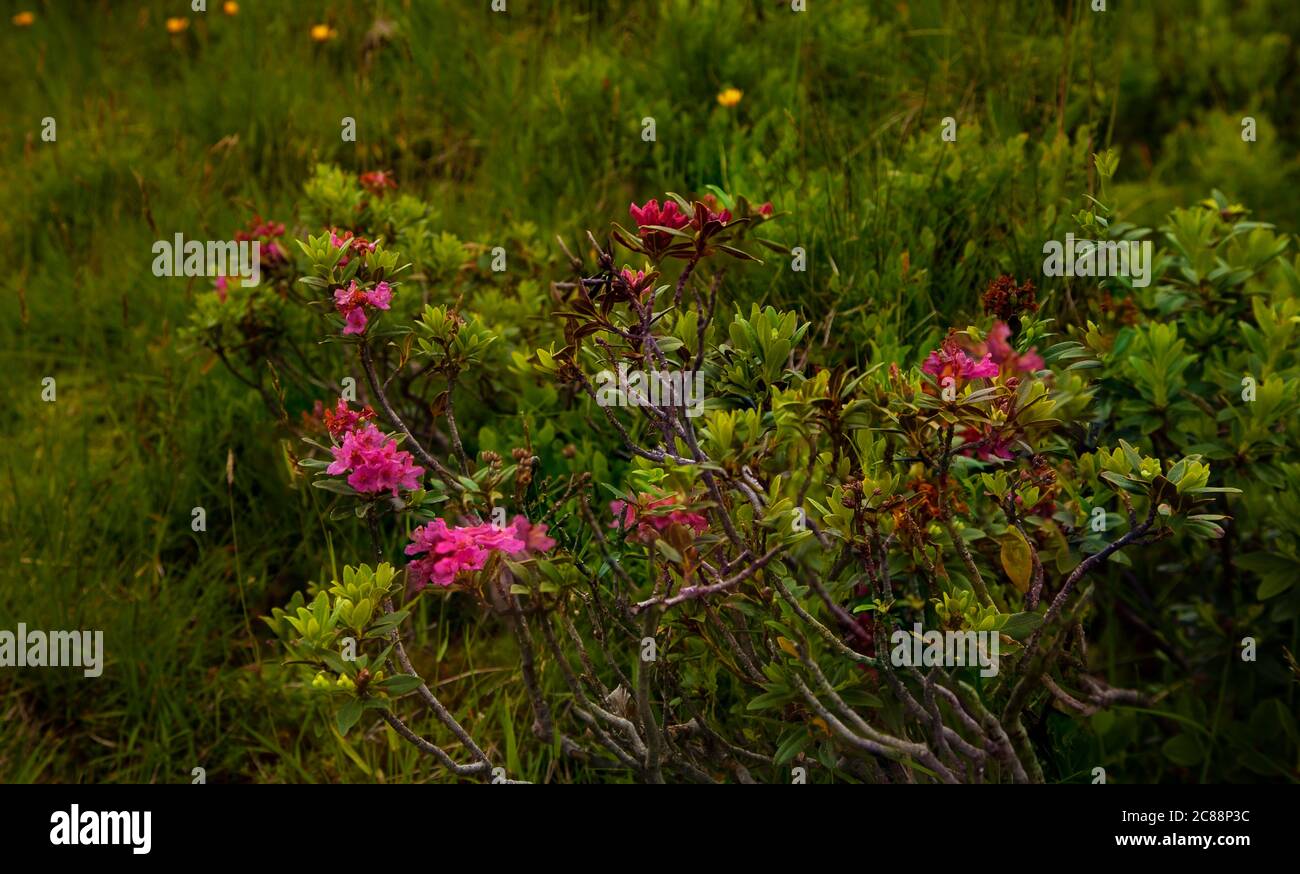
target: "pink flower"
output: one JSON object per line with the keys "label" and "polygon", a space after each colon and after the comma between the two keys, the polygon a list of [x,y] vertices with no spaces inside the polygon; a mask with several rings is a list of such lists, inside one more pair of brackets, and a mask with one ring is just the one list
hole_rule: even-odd
{"label": "pink flower", "polygon": [[431,583],[441,586],[450,586],[458,573],[482,570],[493,550],[513,555],[526,551],[528,542],[515,536],[518,527],[500,529],[490,524],[449,528],[444,520],[436,519],[412,532],[412,542],[404,549],[407,555],[425,555],[407,565],[414,589],[419,590]]}
{"label": "pink flower", "polygon": [[284,251],[274,239],[285,235],[285,224],[262,219],[259,215],[255,215],[249,224],[249,229],[237,231],[235,235],[236,241],[260,242],[260,257],[269,263],[273,263],[287,259]]}
{"label": "pink flower", "polygon": [[259,217],[255,216],[251,233],[253,236],[262,238],[281,237],[285,232],[285,224],[272,221],[258,221]]}
{"label": "pink flower", "polygon": [[958,450],[959,454],[969,457],[975,457],[983,461],[989,461],[994,459],[1009,460],[1014,457],[1011,450],[1012,438],[985,426],[984,432],[969,428],[962,433],[963,444]]}
{"label": "pink flower", "polygon": [[396,189],[397,185],[390,173],[381,170],[362,173],[359,178],[361,184],[371,195],[382,197],[386,190]]}
{"label": "pink flower", "polygon": [[535,525],[531,524],[526,517],[521,514],[515,517],[512,523],[513,537],[524,544],[524,548],[516,552],[511,553],[512,557],[518,557],[531,553],[546,553],[557,545],[554,539],[547,536],[548,525],[539,523]]}
{"label": "pink flower", "polygon": [[654,280],[660,275],[656,272],[634,271],[626,267],[619,274],[621,279],[626,283],[629,293],[635,297],[640,298],[648,291],[653,288]]}
{"label": "pink flower", "polygon": [[763,204],[758,208],[758,212],[765,217],[771,217],[774,211],[773,204],[769,201]]}
{"label": "pink flower", "polygon": [[390,308],[392,297],[391,287],[385,282],[380,282],[373,289],[365,290],[353,279],[348,287],[335,289],[334,294],[336,309],[345,319],[344,334],[360,334],[364,332],[369,321],[364,307],[372,307],[386,311]]}
{"label": "pink flower", "polygon": [[361,307],[356,307],[346,311],[345,320],[344,334],[360,334],[364,332],[367,326],[367,317],[364,311]]}
{"label": "pink flower", "polygon": [[357,284],[354,279],[348,288],[340,287],[335,289],[333,294],[337,308],[341,311],[345,308],[352,308],[362,303],[364,299],[363,295],[358,294],[357,288]]}
{"label": "pink flower", "polygon": [[384,310],[389,310],[392,297],[392,292],[388,283],[381,281],[372,289],[366,293],[366,300],[369,305]]}
{"label": "pink flower", "polygon": [[214,289],[221,303],[225,303],[228,297],[228,282],[226,276],[217,276],[214,282]]}
{"label": "pink flower", "polygon": [[[675,229],[682,228],[689,223],[690,217],[681,212],[676,201],[667,200],[661,209],[657,199],[651,199],[643,207],[637,207],[633,202],[629,208],[629,213],[641,229],[648,225],[655,225]],[[651,234],[660,232],[640,230],[640,235],[644,238]]]}
{"label": "pink flower", "polygon": [[707,520],[703,515],[685,510],[673,510],[665,512],[663,508],[679,503],[681,498],[675,494],[655,499],[650,494],[642,493],[635,504],[620,500],[610,502],[610,509],[616,518],[609,527],[636,531],[634,539],[644,543],[652,542],[659,534],[673,524],[678,524],[688,528],[697,534],[704,532],[708,526]]}
{"label": "pink flower", "polygon": [[999,368],[988,353],[980,361],[976,362],[952,340],[948,339],[944,341],[940,348],[931,352],[922,366],[923,371],[938,378],[942,385],[943,380],[950,377],[964,381],[979,378],[990,378],[998,376]]}
{"label": "pink flower", "polygon": [[1010,328],[1005,322],[997,321],[988,334],[987,347],[991,358],[1000,366],[1010,365],[1012,372],[1034,372],[1045,368],[1045,363],[1034,347],[1019,357],[1009,342]]}
{"label": "pink flower", "polygon": [[[725,208],[719,209],[720,203],[714,194],[710,193],[705,195],[701,201],[705,207],[705,212],[702,226],[696,225],[696,230],[703,230],[713,223],[723,227],[732,219],[731,211]],[[692,215],[692,222],[695,226],[695,217]]]}
{"label": "pink flower", "polygon": [[282,261],[286,258],[284,251],[279,244],[274,241],[264,242],[261,248],[261,257],[270,263]]}
{"label": "pink flower", "polygon": [[366,494],[389,492],[396,495],[399,489],[417,489],[424,469],[413,464],[412,454],[398,450],[396,441],[387,437],[372,423],[363,428],[350,430],[345,433],[341,445],[330,447],[335,459],[326,469],[330,475],[349,474],[347,482],[356,491]]}

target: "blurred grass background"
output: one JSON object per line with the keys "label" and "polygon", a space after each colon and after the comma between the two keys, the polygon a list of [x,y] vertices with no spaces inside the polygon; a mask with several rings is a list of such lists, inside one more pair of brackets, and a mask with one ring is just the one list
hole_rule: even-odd
{"label": "blurred grass background", "polygon": [[[925,332],[962,321],[991,275],[1036,273],[1044,237],[1064,228],[1088,186],[1088,153],[1112,144],[1123,155],[1117,192],[1128,220],[1153,226],[1169,208],[1201,200],[1215,186],[1283,229],[1300,228],[1297,53],[1300,7],[1288,0],[1111,0],[1100,15],[1081,0],[811,0],[800,15],[778,0],[510,0],[505,15],[476,0],[305,3],[240,0],[236,16],[174,2],[1,2],[5,98],[0,120],[0,236],[7,254],[0,333],[8,412],[0,421],[0,628],[103,628],[108,660],[103,678],[85,681],[77,671],[0,671],[0,781],[187,781],[197,765],[214,781],[438,780],[411,749],[337,738],[312,697],[267,680],[277,669],[256,618],[330,563],[323,553],[357,554],[350,530],[323,527],[313,489],[290,489],[271,418],[257,397],[205,358],[179,354],[175,340],[203,280],[154,278],[150,245],[159,238],[225,239],[254,212],[290,223],[303,181],[322,160],[356,172],[383,168],[438,209],[439,224],[470,241],[530,222],[542,242],[626,219],[627,202],[717,185],[792,213],[781,225],[782,240],[812,252],[808,273],[747,272],[733,296],[797,308],[816,322],[836,313],[835,355],[847,362],[916,357]],[[441,690],[472,730],[525,779],[581,779],[515,742],[530,722],[509,644],[469,624],[434,621],[447,604],[421,607]],[[738,107],[722,108],[714,98],[726,86],[745,92]],[[1241,143],[1240,118],[1257,119],[1258,143]],[[958,121],[956,146],[939,141],[943,116]],[[41,402],[43,377],[57,378],[57,403]],[[192,507],[206,508],[208,531],[190,531]],[[342,117],[356,118],[357,142],[341,142]],[[57,143],[40,140],[43,118],[56,119]],[[641,142],[644,117],[656,119],[657,143]],[[308,33],[322,22],[338,36],[319,44]],[[188,24],[174,35],[164,25],[174,15]]]}

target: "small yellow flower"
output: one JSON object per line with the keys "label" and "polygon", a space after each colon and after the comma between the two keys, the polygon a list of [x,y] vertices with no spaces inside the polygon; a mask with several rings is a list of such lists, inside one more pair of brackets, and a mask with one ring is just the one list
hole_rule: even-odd
{"label": "small yellow flower", "polygon": [[238,14],[239,10],[239,4],[233,0],[226,0],[222,7],[225,15],[230,16],[234,16]]}
{"label": "small yellow flower", "polygon": [[742,91],[733,87],[722,90],[717,96],[717,100],[720,105],[724,107],[734,107],[740,102],[743,95]]}
{"label": "small yellow flower", "polygon": [[312,27],[310,31],[310,35],[313,41],[320,42],[325,42],[334,38],[337,36],[337,31],[327,24],[317,24]]}
{"label": "small yellow flower", "polygon": [[34,22],[34,14],[30,11],[22,11],[12,16],[12,23],[18,27],[26,27],[31,26]]}
{"label": "small yellow flower", "polygon": [[167,19],[165,25],[169,34],[178,34],[186,30],[189,25],[188,19],[179,17],[172,17]]}

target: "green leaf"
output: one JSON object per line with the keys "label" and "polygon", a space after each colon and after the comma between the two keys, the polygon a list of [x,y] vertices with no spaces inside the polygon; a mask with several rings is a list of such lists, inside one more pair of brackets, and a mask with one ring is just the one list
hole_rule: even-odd
{"label": "green leaf", "polygon": [[1162,752],[1172,763],[1185,767],[1190,767],[1201,761],[1203,755],[1199,745],[1194,738],[1186,734],[1181,734],[1167,740],[1162,746]]}
{"label": "green leaf", "polygon": [[682,556],[678,551],[662,539],[655,540],[655,548],[666,558],[671,562],[678,564],[682,563]]}
{"label": "green leaf", "polygon": [[337,714],[337,726],[340,734],[345,736],[359,720],[363,711],[363,703],[361,699],[355,697],[348,700]]}
{"label": "green leaf", "polygon": [[781,765],[790,761],[814,739],[806,730],[800,729],[788,736],[779,746],[774,758],[775,764]]}
{"label": "green leaf", "polygon": [[789,688],[779,687],[761,694],[748,702],[746,709],[750,711],[769,709],[773,709],[783,706],[794,697]]}
{"label": "green leaf", "polygon": [[1266,600],[1287,591],[1293,586],[1300,571],[1300,564],[1287,556],[1276,553],[1258,551],[1235,557],[1234,562],[1238,567],[1258,575],[1261,581],[1257,591],[1257,599]]}
{"label": "green leaf", "polygon": [[1042,615],[1028,611],[1008,615],[998,632],[1017,640],[1022,640],[1028,637],[1042,622]]}
{"label": "green leaf", "polygon": [[424,683],[420,677],[409,674],[398,674],[387,678],[374,685],[392,695],[399,696],[414,691]]}
{"label": "green leaf", "polygon": [[356,491],[344,481],[333,478],[319,478],[312,481],[311,485],[316,488],[345,495],[357,495]]}
{"label": "green leaf", "polygon": [[718,248],[722,251],[731,256],[740,260],[750,261],[762,264],[762,260],[738,248],[723,244],[719,244]]}

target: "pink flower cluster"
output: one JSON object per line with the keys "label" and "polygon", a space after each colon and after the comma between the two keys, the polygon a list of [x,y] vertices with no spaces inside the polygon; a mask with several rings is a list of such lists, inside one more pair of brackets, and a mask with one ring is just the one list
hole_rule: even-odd
{"label": "pink flower cluster", "polygon": [[938,378],[941,384],[946,377],[964,381],[979,378],[990,378],[998,376],[999,368],[987,352],[979,362],[973,359],[950,338],[944,341],[940,348],[931,352],[922,366],[923,371]]}
{"label": "pink flower cluster", "polygon": [[691,218],[682,212],[675,201],[667,200],[661,208],[657,199],[651,199],[644,206],[639,207],[632,203],[629,208],[630,215],[638,224],[641,237],[646,238],[653,234],[662,235],[662,232],[645,229],[645,226],[652,225],[676,229],[684,227],[690,222]]}
{"label": "pink flower cluster", "polygon": [[[237,230],[234,235],[235,242],[260,242],[259,259],[269,265],[274,265],[287,259],[285,251],[275,240],[285,234],[285,227],[283,223],[264,220],[258,215],[254,215],[246,229]],[[230,284],[225,275],[214,278],[214,290],[223,305],[228,299]]]}
{"label": "pink flower cluster", "polygon": [[371,195],[382,197],[386,190],[395,190],[397,185],[390,172],[381,170],[362,173],[359,178],[361,184]]}
{"label": "pink flower cluster", "polygon": [[1010,327],[1004,322],[998,321],[990,331],[987,341],[987,347],[990,358],[1006,371],[1012,372],[1031,373],[1045,368],[1045,363],[1034,347],[1022,355],[1017,355],[1009,340],[1011,332]]}
{"label": "pink flower cluster", "polygon": [[285,233],[285,224],[267,220],[265,222],[259,215],[255,215],[251,221],[248,229],[235,232],[235,241],[261,242],[260,257],[263,261],[271,264],[284,260],[286,256],[284,249],[275,241]]}
{"label": "pink flower cluster", "polygon": [[335,459],[326,470],[331,475],[348,474],[347,483],[358,492],[366,494],[389,492],[396,495],[399,489],[417,489],[424,469],[413,464],[413,458],[410,453],[398,450],[396,441],[387,437],[373,424],[368,424],[363,428],[354,428],[345,433],[341,444],[330,447]]}
{"label": "pink flower cluster", "polygon": [[418,591],[430,584],[446,587],[451,585],[459,573],[482,570],[493,551],[500,552],[514,558],[523,558],[532,553],[545,553],[555,546],[555,541],[546,535],[546,524],[532,525],[523,515],[517,515],[509,527],[499,528],[489,523],[450,528],[443,519],[436,519],[412,532],[412,541],[405,549],[407,556],[424,555],[407,565],[413,589]]}
{"label": "pink flower cluster", "polygon": [[679,496],[673,495],[657,498],[642,492],[635,504],[620,500],[610,502],[610,509],[616,519],[609,527],[627,530],[636,530],[633,539],[650,544],[662,532],[673,524],[683,525],[697,534],[704,532],[709,525],[703,515],[685,510],[663,510],[680,502]]}
{"label": "pink flower cluster", "polygon": [[368,323],[366,308],[371,307],[382,310],[389,310],[391,303],[392,291],[388,283],[380,281],[373,289],[363,289],[354,279],[347,288],[339,288],[335,290],[334,295],[337,310],[345,319],[346,323],[343,334],[360,334],[364,332]]}
{"label": "pink flower cluster", "polygon": [[957,453],[969,457],[975,457],[982,461],[1001,460],[1009,460],[1014,457],[1012,452],[1013,436],[985,423],[980,429],[966,428],[961,434],[963,444]]}

